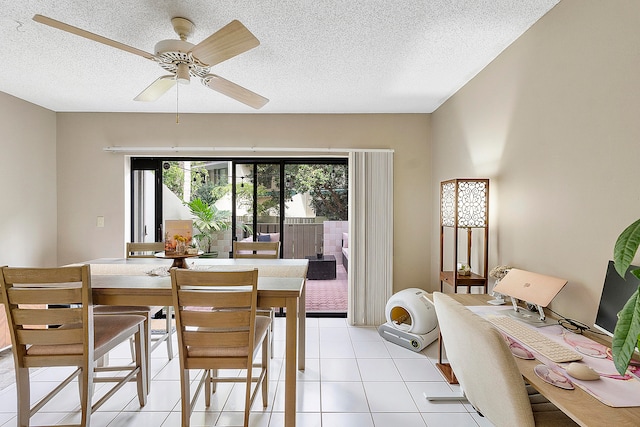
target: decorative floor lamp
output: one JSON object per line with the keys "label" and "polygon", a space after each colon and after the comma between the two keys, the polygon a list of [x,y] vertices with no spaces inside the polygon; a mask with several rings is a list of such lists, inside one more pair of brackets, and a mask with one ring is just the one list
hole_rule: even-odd
{"label": "decorative floor lamp", "polygon": [[[440,291],[443,292],[443,284],[445,283],[453,287],[453,292],[457,293],[458,286],[467,287],[468,294],[473,286],[482,286],[484,293],[487,293],[488,255],[488,225],[489,179],[453,179],[441,182],[440,187]],[[482,258],[482,270],[473,271],[471,264],[473,230],[480,230],[484,232]],[[445,270],[444,264],[445,228],[451,228],[453,232],[453,262],[451,270]],[[439,351],[437,367],[450,384],[458,384],[454,373],[449,364],[442,361],[442,340],[440,336],[439,343]],[[467,237],[466,254],[466,263],[459,263],[459,234],[461,230],[466,230]]]}
{"label": "decorative floor lamp", "polygon": [[[472,286],[482,286],[485,294],[487,292],[488,256],[488,231],[489,179],[453,179],[441,182],[440,187],[440,286],[442,292],[444,282],[452,286],[455,293],[459,286],[466,286],[469,293]],[[472,254],[472,233],[476,228],[484,232],[481,270],[475,269],[471,267]],[[451,270],[445,270],[444,264],[445,260],[445,228],[451,228],[453,232],[453,262]],[[459,262],[459,232],[466,230],[467,237],[466,258],[466,263]]]}

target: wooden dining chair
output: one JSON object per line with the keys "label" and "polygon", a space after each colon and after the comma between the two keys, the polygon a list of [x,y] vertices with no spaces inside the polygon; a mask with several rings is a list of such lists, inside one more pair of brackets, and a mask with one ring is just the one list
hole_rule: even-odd
{"label": "wooden dining chair", "polygon": [[[248,426],[250,408],[261,387],[263,407],[268,405],[269,330],[270,317],[256,315],[258,270],[221,272],[217,271],[195,271],[171,268],[171,280],[179,348],[182,412],[182,427],[189,427],[192,410],[204,384],[205,388],[205,405],[209,407],[211,394],[215,391],[217,382],[246,382],[244,417],[244,427]],[[190,370],[205,370],[192,397],[191,388]],[[244,369],[244,375],[220,377],[217,371],[221,369]],[[260,350],[261,354],[260,363],[255,366],[253,362]],[[253,367],[259,368],[259,374],[254,378]]]}
{"label": "wooden dining chair", "polygon": [[[168,358],[171,361],[173,357],[173,347],[171,337],[173,330],[173,317],[171,305],[164,307],[150,307],[150,316],[163,309],[165,313],[165,330],[161,332],[150,334],[150,339],[152,342],[149,353],[153,352],[162,342],[166,342]],[[155,258],[154,253],[164,251],[164,242],[127,242],[127,258]]]}
{"label": "wooden dining chair", "polygon": [[[29,426],[31,417],[74,379],[78,378],[80,389],[81,426],[89,426],[91,414],[127,382],[135,380],[140,407],[146,404],[147,392],[144,317],[136,315],[121,315],[105,316],[93,314],[92,295],[89,265],[54,268],[19,268],[1,267],[0,290],[5,307],[11,336],[15,368],[17,396],[17,417],[19,427]],[[78,368],[32,407],[30,388],[30,368],[69,366]],[[133,365],[96,368],[96,362],[116,346],[135,336],[135,361]],[[111,382],[115,383],[104,396],[92,404],[94,383]],[[112,376],[96,375],[103,371],[113,372]]]}
{"label": "wooden dining chair", "polygon": [[258,241],[254,242],[250,241],[233,241],[233,258],[244,258],[267,259],[275,259],[279,258],[280,252],[280,242],[264,242]]}
{"label": "wooden dining chair", "polygon": [[154,258],[155,253],[164,251],[164,242],[127,242],[126,247],[126,258]]}
{"label": "wooden dining chair", "polygon": [[[168,357],[169,361],[173,359],[173,344],[171,338],[173,331],[173,315],[171,306],[164,307],[156,306],[97,306],[93,309],[95,314],[135,314],[147,316],[147,321],[145,324],[147,340],[148,356],[147,366],[150,374],[150,354],[164,342],[166,343]],[[164,250],[164,242],[128,242],[126,250],[126,258],[154,258],[154,253]],[[166,313],[165,330],[152,333],[151,326],[151,318],[162,309]],[[131,341],[131,349],[132,359],[134,356],[133,341]],[[150,383],[151,378],[148,378]]]}
{"label": "wooden dining chair", "polygon": [[[233,258],[266,259],[279,259],[280,255],[280,248],[281,244],[279,241],[275,242],[245,241],[233,241]],[[269,316],[271,319],[271,343],[271,358],[274,354],[274,338],[275,316],[275,308],[258,307],[258,314]]]}

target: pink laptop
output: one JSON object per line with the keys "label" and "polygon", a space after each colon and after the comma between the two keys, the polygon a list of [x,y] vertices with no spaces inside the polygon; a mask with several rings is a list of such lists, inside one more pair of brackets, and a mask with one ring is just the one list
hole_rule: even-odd
{"label": "pink laptop", "polygon": [[561,290],[566,285],[567,280],[544,275],[517,269],[511,269],[504,278],[500,280],[492,291],[544,307],[548,306],[551,301]]}

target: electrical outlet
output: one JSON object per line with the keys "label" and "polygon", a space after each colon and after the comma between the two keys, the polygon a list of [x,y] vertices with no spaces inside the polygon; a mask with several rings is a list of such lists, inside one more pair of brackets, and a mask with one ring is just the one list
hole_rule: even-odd
{"label": "electrical outlet", "polygon": [[105,226],[105,221],[104,216],[98,216],[96,225],[101,228]]}

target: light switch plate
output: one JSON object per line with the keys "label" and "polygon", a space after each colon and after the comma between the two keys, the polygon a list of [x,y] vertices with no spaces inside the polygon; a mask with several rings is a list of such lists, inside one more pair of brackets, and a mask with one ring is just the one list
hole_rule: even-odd
{"label": "light switch plate", "polygon": [[96,225],[101,228],[105,226],[105,221],[104,216],[98,216]]}

